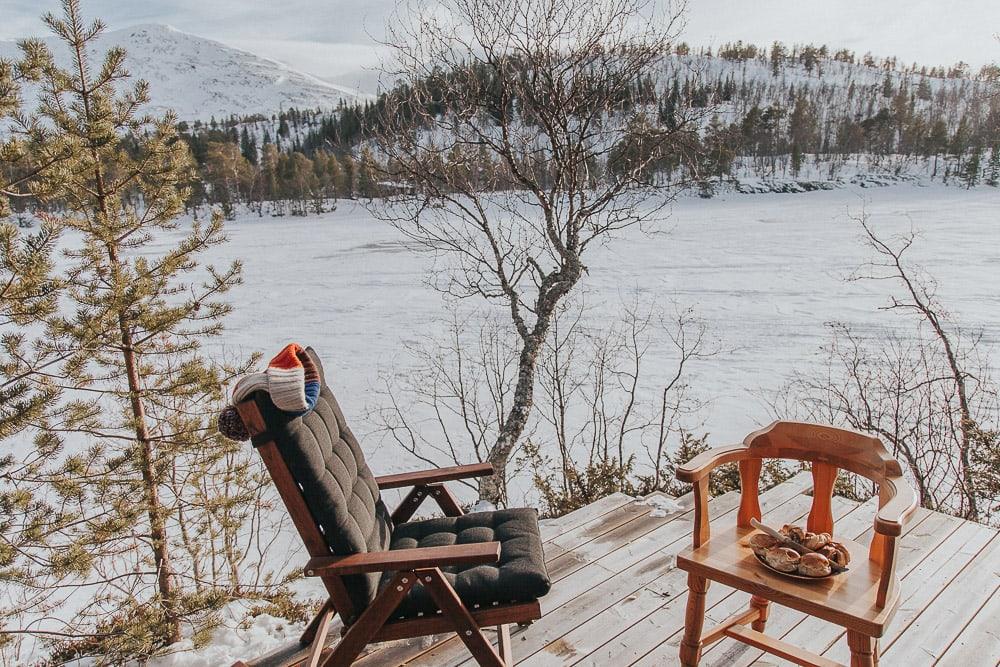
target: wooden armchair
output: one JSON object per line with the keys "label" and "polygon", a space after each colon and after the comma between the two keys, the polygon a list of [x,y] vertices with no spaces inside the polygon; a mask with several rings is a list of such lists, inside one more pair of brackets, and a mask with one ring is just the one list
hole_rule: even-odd
{"label": "wooden armchair", "polygon": [[[524,624],[540,618],[539,600],[549,589],[535,509],[512,509],[466,514],[443,482],[492,474],[491,465],[477,464],[380,477],[373,477],[331,391],[323,381],[316,409],[300,417],[277,411],[266,392],[258,392],[236,406],[309,553],[304,575],[321,579],[329,595],[327,603],[307,627],[297,646],[246,664],[347,667],[369,643],[455,631],[480,665],[493,667],[512,666],[509,623]],[[443,518],[408,521],[425,498],[434,498],[445,514]],[[381,498],[381,489],[413,487],[391,516]],[[328,630],[335,613],[343,620],[342,639],[334,647],[326,648]],[[481,630],[496,625],[500,645],[495,648]],[[311,347],[308,351],[322,374],[322,366]]]}
{"label": "wooden armchair", "polygon": [[[697,456],[677,470],[677,479],[694,484],[695,506],[693,546],[678,555],[677,566],[688,573],[688,597],[684,634],[680,647],[680,663],[686,667],[698,666],[703,647],[728,636],[800,665],[834,667],[838,664],[764,634],[771,601],[845,627],[852,656],[851,667],[873,667],[878,664],[878,641],[898,604],[898,582],[895,572],[898,535],[917,506],[917,496],[903,479],[900,464],[891,457],[879,440],[856,432],[806,423],[776,422],[747,436],[742,444],[714,449]],[[757,492],[763,458],[779,458],[811,462],[814,483],[812,504],[807,523],[808,532],[835,534],[830,497],[840,468],[874,481],[879,486],[879,507],[874,523],[875,533],[869,548],[838,536],[854,557],[848,571],[822,580],[803,582],[773,573],[760,566],[746,542],[754,531],[749,521],[762,518]],[[708,514],[708,475],[715,467],[735,461],[740,467],[741,499],[735,527],[712,535]],[[726,620],[717,627],[703,632],[706,593],[709,579],[751,594],[748,610]]]}

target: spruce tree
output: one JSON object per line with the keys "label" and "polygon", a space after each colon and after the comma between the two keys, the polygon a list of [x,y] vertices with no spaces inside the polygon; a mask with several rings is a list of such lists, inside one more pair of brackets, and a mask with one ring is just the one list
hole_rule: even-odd
{"label": "spruce tree", "polygon": [[12,202],[30,198],[43,202],[49,191],[42,185],[45,175],[73,158],[73,146],[61,146],[53,153],[30,149],[44,130],[21,107],[21,85],[37,79],[48,54],[38,40],[26,40],[19,43],[20,57],[16,61],[0,59],[0,123],[5,127],[0,137],[0,585],[0,656],[20,642],[26,627],[24,613],[38,615],[50,612],[53,587],[67,571],[59,550],[51,547],[47,527],[66,525],[67,513],[47,501],[39,472],[43,463],[58,451],[59,439],[43,431],[35,434],[34,449],[22,434],[33,424],[43,422],[49,406],[61,395],[57,386],[44,378],[47,371],[61,360],[59,354],[35,344],[35,336],[46,332],[28,326],[54,313],[63,283],[54,277],[53,258],[59,235],[58,227],[44,222],[35,233],[23,233],[10,219]]}
{"label": "spruce tree", "polygon": [[246,128],[243,126],[240,137],[240,151],[243,156],[251,165],[256,166],[258,162],[256,139],[250,136]]}
{"label": "spruce tree", "polygon": [[970,189],[979,183],[982,158],[982,146],[976,145],[973,149],[961,172],[961,178],[967,189]]}
{"label": "spruce tree", "polygon": [[996,187],[1000,186],[1000,142],[992,145],[990,157],[987,168],[985,183],[992,187]]}
{"label": "spruce tree", "polygon": [[249,538],[240,529],[260,507],[261,477],[250,454],[215,434],[210,417],[218,407],[222,384],[240,370],[215,363],[201,348],[204,341],[222,333],[222,320],[231,308],[220,297],[240,280],[239,262],[220,271],[198,265],[199,254],[225,241],[220,215],[181,232],[178,221],[192,176],[192,161],[170,115],[158,119],[141,112],[149,93],[144,81],[128,86],[122,49],[111,49],[99,64],[90,61],[94,43],[104,27],[98,22],[85,26],[77,0],[64,0],[62,17],[47,15],[43,20],[69,50],[69,66],[62,68],[45,52],[40,70],[42,93],[36,115],[43,131],[33,138],[33,156],[64,155],[67,161],[39,175],[40,186],[59,200],[63,214],[49,216],[49,224],[64,232],[67,248],[58,277],[59,299],[45,301],[49,251],[43,240],[26,239],[18,249],[11,231],[3,231],[4,270],[31,294],[39,294],[38,307],[18,313],[16,321],[44,334],[33,346],[37,354],[58,360],[40,372],[29,357],[7,355],[0,369],[3,383],[22,378],[35,393],[50,391],[34,415],[19,426],[35,433],[33,460],[43,462],[34,479],[45,482],[48,500],[70,514],[50,517],[35,528],[59,551],[51,569],[75,575],[91,598],[79,607],[67,630],[84,638],[54,647],[53,661],[80,655],[101,655],[109,663],[145,656],[180,639],[186,622],[198,640],[211,625],[211,611],[241,589],[239,560]]}

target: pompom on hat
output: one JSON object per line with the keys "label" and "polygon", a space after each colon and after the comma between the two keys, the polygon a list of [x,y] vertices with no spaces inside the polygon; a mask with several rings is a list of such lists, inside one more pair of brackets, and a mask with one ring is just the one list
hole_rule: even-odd
{"label": "pompom on hat", "polygon": [[276,408],[297,416],[307,413],[315,407],[320,391],[320,372],[310,355],[296,342],[284,347],[269,363],[265,371],[246,375],[238,380],[233,390],[232,403],[220,413],[218,423],[219,432],[231,440],[243,441],[249,438],[248,432],[233,405],[240,402],[256,391],[267,391]]}

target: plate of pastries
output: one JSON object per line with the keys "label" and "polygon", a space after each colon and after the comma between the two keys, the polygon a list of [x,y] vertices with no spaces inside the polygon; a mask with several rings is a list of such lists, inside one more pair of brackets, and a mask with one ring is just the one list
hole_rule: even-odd
{"label": "plate of pastries", "polygon": [[752,524],[761,531],[750,536],[748,544],[759,562],[769,569],[783,575],[800,579],[814,580],[833,576],[847,570],[851,559],[849,551],[843,544],[835,541],[829,533],[811,533],[798,526],[786,524],[778,532],[754,520]]}

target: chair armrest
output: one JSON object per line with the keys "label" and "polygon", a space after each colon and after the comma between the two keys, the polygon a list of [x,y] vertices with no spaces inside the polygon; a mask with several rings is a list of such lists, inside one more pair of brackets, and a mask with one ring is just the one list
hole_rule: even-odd
{"label": "chair armrest", "polygon": [[918,499],[912,488],[902,477],[886,477],[882,483],[887,499],[877,513],[875,523],[875,531],[880,534],[888,536],[900,536],[903,527],[918,505]]}
{"label": "chair armrest", "polygon": [[342,575],[461,565],[473,565],[495,563],[500,560],[500,542],[483,542],[435,547],[414,548],[363,553],[346,556],[313,557],[307,563],[305,569],[306,576]]}
{"label": "chair armrest", "polygon": [[494,474],[494,469],[491,463],[479,463],[473,464],[389,475],[374,478],[380,489],[387,489],[429,484],[462,479],[480,477]]}
{"label": "chair armrest", "polygon": [[743,443],[724,446],[706,451],[696,456],[692,459],[678,467],[676,471],[676,477],[680,481],[692,484],[703,478],[716,467],[728,463],[740,461],[750,458],[750,450]]}

